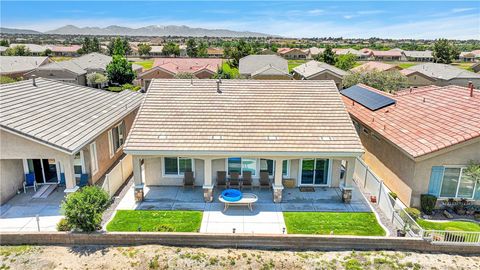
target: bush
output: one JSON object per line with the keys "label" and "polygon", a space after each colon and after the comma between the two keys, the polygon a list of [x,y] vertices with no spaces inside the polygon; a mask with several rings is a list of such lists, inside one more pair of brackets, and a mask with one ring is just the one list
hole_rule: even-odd
{"label": "bush", "polygon": [[57,231],[71,231],[72,227],[71,226],[65,218],[62,218],[57,224]]}
{"label": "bush", "polygon": [[5,76],[0,76],[0,84],[4,84],[16,82],[16,80],[12,78]]}
{"label": "bush", "polygon": [[398,197],[397,194],[393,192],[390,192],[389,194],[395,201]]}
{"label": "bush", "polygon": [[430,215],[431,215],[435,207],[437,201],[437,197],[433,195],[427,194],[421,194],[421,209],[425,214]]}
{"label": "bush", "polygon": [[118,92],[122,91],[122,87],[118,86],[111,86],[106,89],[109,91],[114,92]]}
{"label": "bush", "polygon": [[63,212],[68,223],[72,229],[77,229],[86,232],[91,232],[101,228],[102,215],[108,206],[110,199],[108,194],[104,190],[99,187],[93,186],[87,186],[76,192],[69,194],[61,206]]}
{"label": "bush", "polygon": [[176,230],[170,225],[166,224],[161,224],[157,226],[154,229],[154,231],[159,232],[172,232]]}
{"label": "bush", "polygon": [[412,208],[408,207],[410,208],[405,208],[405,212],[411,217],[415,220],[417,220],[420,216],[421,212],[417,209],[416,208]]}
{"label": "bush", "polygon": [[131,84],[125,84],[121,86],[121,89],[124,90],[130,90],[137,91],[142,88],[140,87],[142,86],[135,86]]}

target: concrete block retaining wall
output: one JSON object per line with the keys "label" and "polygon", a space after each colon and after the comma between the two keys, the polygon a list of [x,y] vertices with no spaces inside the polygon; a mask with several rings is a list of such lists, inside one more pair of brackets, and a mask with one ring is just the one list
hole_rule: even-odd
{"label": "concrete block retaining wall", "polygon": [[183,233],[155,233],[139,232],[117,233],[95,233],[89,234],[57,232],[29,232],[25,233],[0,233],[0,245],[18,245],[22,244],[39,245],[136,245],[155,244],[177,246],[192,246],[218,248],[249,248],[291,250],[386,250],[409,251],[452,253],[465,255],[472,254],[480,254],[480,246],[434,245],[421,239],[415,238],[362,237],[346,236],[281,235],[223,234]]}

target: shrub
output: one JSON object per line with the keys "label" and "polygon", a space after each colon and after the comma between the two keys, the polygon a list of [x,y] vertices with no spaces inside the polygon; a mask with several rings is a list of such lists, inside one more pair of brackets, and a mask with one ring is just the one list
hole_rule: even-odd
{"label": "shrub", "polygon": [[118,92],[122,91],[122,87],[118,86],[111,86],[106,89],[109,91],[114,92]]}
{"label": "shrub", "polygon": [[397,194],[393,192],[390,192],[389,194],[395,201],[398,197]]}
{"label": "shrub", "polygon": [[0,76],[0,84],[4,84],[16,82],[16,80],[12,78],[5,76]]}
{"label": "shrub", "polygon": [[73,229],[77,229],[86,232],[91,232],[101,228],[102,214],[108,206],[110,199],[108,194],[104,190],[99,187],[93,186],[87,186],[76,192],[69,194],[61,206],[63,212],[68,223]]}
{"label": "shrub", "polygon": [[426,214],[431,215],[433,210],[434,210],[437,200],[437,197],[433,195],[429,194],[421,194],[421,210]]}
{"label": "shrub", "polygon": [[418,209],[409,207],[410,208],[405,208],[405,212],[411,217],[415,220],[417,220],[420,216],[421,212]]}
{"label": "shrub", "polygon": [[57,224],[57,231],[71,231],[72,227],[71,226],[65,218],[62,218]]}
{"label": "shrub", "polygon": [[140,87],[142,86],[135,86],[131,84],[125,84],[121,86],[121,89],[124,90],[130,90],[137,91],[142,88]]}
{"label": "shrub", "polygon": [[154,231],[159,232],[172,232],[176,230],[170,225],[165,224],[161,224],[157,226],[154,229]]}

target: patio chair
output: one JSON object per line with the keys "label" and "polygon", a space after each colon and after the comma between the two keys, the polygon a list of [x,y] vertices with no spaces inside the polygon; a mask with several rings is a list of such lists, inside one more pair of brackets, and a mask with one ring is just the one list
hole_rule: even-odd
{"label": "patio chair", "polygon": [[236,187],[240,188],[240,176],[238,172],[231,172],[227,187],[230,188],[233,186]]}
{"label": "patio chair", "polygon": [[33,188],[36,193],[37,189],[37,185],[36,181],[35,176],[33,173],[29,173],[25,175],[25,181],[23,183],[23,189],[25,194],[26,192],[26,188]]}
{"label": "patio chair", "polygon": [[194,188],[194,183],[195,181],[193,173],[194,172],[188,171],[184,173],[183,183],[183,187],[192,187],[193,190]]}
{"label": "patio chair", "polygon": [[252,186],[252,172],[250,171],[244,171],[243,174],[241,185],[242,190],[244,186],[249,187],[251,190]]}
{"label": "patio chair", "polygon": [[81,174],[80,179],[78,186],[80,187],[84,187],[88,185],[88,174]]}
{"label": "patio chair", "polygon": [[225,187],[227,186],[226,177],[226,172],[224,171],[217,171],[217,176],[216,185],[219,187]]}
{"label": "patio chair", "polygon": [[268,171],[261,171],[260,174],[260,178],[259,180],[260,184],[260,188],[270,188],[271,185]]}

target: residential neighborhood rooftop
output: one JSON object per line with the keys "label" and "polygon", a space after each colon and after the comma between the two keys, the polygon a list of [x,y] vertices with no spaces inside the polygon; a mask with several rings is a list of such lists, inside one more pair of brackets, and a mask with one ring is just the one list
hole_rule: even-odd
{"label": "residential neighborhood rooftop", "polygon": [[0,92],[0,128],[13,133],[50,146],[63,152],[74,153],[84,145],[113,125],[139,106],[143,98],[143,94],[126,90],[118,93],[40,78],[36,78],[34,86],[33,80],[28,80],[2,85]]}
{"label": "residential neighborhood rooftop", "polygon": [[377,70],[378,71],[386,71],[394,69],[396,69],[398,68],[394,65],[389,64],[375,61],[370,61],[366,63],[351,69],[351,71],[356,72],[361,72]]}
{"label": "residential neighborhood rooftop", "polygon": [[251,75],[261,73],[265,75],[275,74],[273,75],[282,74],[288,74],[288,61],[280,56],[274,55],[250,55],[240,59],[239,64],[239,70],[240,74],[245,75]]}
{"label": "residential neighborhood rooftop", "polygon": [[342,98],[350,114],[354,118],[375,131],[414,158],[446,148],[450,146],[464,142],[480,136],[480,93],[478,89],[473,90],[473,97],[470,97],[470,88],[455,86],[429,86],[401,91],[394,95],[386,93],[364,85],[358,85],[364,88],[368,89],[395,100],[395,104],[376,111],[372,111],[365,107],[344,96]]}
{"label": "residential neighborhood rooftop", "polygon": [[314,60],[312,60],[308,62],[298,66],[293,69],[293,71],[301,75],[305,78],[307,79],[310,77],[323,72],[328,71],[336,74],[340,76],[344,76],[348,73],[347,72],[334,66],[328,64],[323,62],[319,62]]}
{"label": "residential neighborhood rooftop", "polygon": [[[208,70],[212,72],[216,72],[221,65],[223,60],[218,58],[155,58],[153,68],[159,67],[165,70],[174,74],[185,72],[186,73],[194,73],[204,69]],[[144,72],[148,72],[148,70]]]}
{"label": "residential neighborhood rooftop", "polygon": [[268,153],[278,155],[293,155],[303,153],[314,155],[361,155],[363,149],[337,89],[333,81],[227,80],[219,82],[215,80],[163,80],[155,79],[152,83],[126,142],[125,149],[126,153],[163,154],[219,154],[226,153],[249,154]]}
{"label": "residential neighborhood rooftop", "polygon": [[450,80],[456,78],[475,78],[480,79],[480,75],[451,65],[446,64],[432,63],[423,63],[425,64],[414,65],[416,66],[409,67],[409,69],[417,71],[433,78],[446,80]]}
{"label": "residential neighborhood rooftop", "polygon": [[26,72],[34,69],[47,62],[48,62],[48,57],[46,56],[0,56],[0,74],[9,74],[13,73]]}

